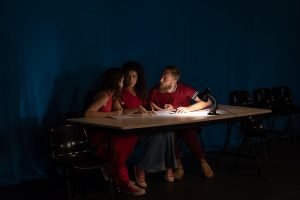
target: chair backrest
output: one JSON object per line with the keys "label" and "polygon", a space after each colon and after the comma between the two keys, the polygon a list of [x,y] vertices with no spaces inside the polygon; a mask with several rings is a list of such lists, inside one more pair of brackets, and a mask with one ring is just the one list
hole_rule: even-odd
{"label": "chair backrest", "polygon": [[[249,91],[245,90],[235,90],[237,91],[232,91],[230,94],[230,104],[236,106],[240,106],[249,107],[253,106],[253,100],[251,95]],[[254,130],[255,129],[259,129],[263,128],[262,121],[260,120],[255,119],[251,117],[247,118],[245,118],[245,119],[241,121],[241,129],[245,132],[250,132]]]}
{"label": "chair backrest", "polygon": [[273,109],[274,107],[274,97],[271,89],[269,88],[258,88],[253,90],[253,103],[255,107],[264,108]]}
{"label": "chair backrest", "polygon": [[50,155],[52,159],[59,161],[65,162],[69,162],[81,160],[85,158],[88,153],[90,153],[90,144],[85,130],[83,126],[71,124],[63,124],[51,129],[49,134],[50,138]]}
{"label": "chair backrest", "polygon": [[293,100],[292,93],[288,87],[286,86],[279,86],[277,87],[273,87],[272,90],[274,97],[275,103],[274,101],[275,110],[278,111],[284,111],[293,107]]}
{"label": "chair backrest", "polygon": [[239,90],[235,91],[232,91],[230,94],[230,104],[236,106],[252,106],[253,103],[252,98],[250,94],[247,90]]}

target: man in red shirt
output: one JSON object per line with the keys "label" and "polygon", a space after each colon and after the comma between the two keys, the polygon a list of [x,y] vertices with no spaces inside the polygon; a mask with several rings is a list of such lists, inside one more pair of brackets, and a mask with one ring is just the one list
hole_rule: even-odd
{"label": "man in red shirt", "polygon": [[[178,81],[180,77],[180,70],[175,66],[169,66],[165,67],[160,80],[160,84],[151,89],[150,94],[150,100],[151,106],[153,110],[159,110],[174,111],[180,113],[190,112],[206,108],[207,106],[211,105],[211,101],[209,99],[207,102],[201,101],[199,97],[197,96],[199,92],[191,87],[179,82]],[[182,138],[191,151],[196,157],[200,162],[201,166],[201,170],[206,178],[213,178],[214,174],[213,170],[210,167],[205,158],[205,154],[201,144],[197,137],[198,128],[189,128],[191,129],[186,129],[175,132],[175,139]],[[178,167],[175,171],[174,175],[175,179],[180,179],[183,177],[184,173],[183,167],[180,160],[179,153],[179,149],[178,145],[175,145],[175,150]],[[194,103],[190,104],[192,100]]]}

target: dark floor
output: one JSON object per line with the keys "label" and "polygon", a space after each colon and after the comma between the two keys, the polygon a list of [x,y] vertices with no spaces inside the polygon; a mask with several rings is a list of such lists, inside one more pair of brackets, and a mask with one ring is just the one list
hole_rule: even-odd
{"label": "dark floor", "polygon": [[[228,156],[224,155],[222,158],[214,179],[210,180],[206,180],[201,176],[198,162],[188,155],[185,157],[184,164],[186,167],[186,174],[183,180],[172,183],[168,183],[164,181],[161,174],[151,174],[147,177],[149,186],[146,195],[141,197],[133,197],[123,194],[114,193],[114,199],[122,200],[127,199],[137,199],[141,200],[148,199],[168,199],[177,200],[186,199],[191,200],[195,199],[200,200],[219,200],[223,199],[240,200],[285,200],[300,199],[300,161],[299,157],[300,147],[300,141],[287,141],[287,158],[285,162],[280,145],[275,144],[270,155],[269,170],[264,170],[262,176],[258,175],[257,167],[247,159],[241,159],[234,172],[231,171],[233,162],[232,156]],[[0,188],[0,196],[1,200],[33,199],[46,200],[54,200],[67,199],[66,186],[63,178],[58,176],[54,176],[45,180],[38,180],[24,183],[19,185]],[[91,200],[109,199],[109,191],[106,183],[104,184],[100,177],[94,176],[89,191],[87,198]],[[207,156],[210,162],[215,168],[216,152],[209,152]],[[270,180],[264,178],[268,171]]]}

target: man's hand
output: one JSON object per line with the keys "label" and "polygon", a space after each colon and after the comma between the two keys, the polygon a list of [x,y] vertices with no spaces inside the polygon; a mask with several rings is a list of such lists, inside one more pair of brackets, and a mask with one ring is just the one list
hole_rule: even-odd
{"label": "man's hand", "polygon": [[178,113],[185,113],[190,112],[188,108],[189,107],[178,107],[175,112]]}

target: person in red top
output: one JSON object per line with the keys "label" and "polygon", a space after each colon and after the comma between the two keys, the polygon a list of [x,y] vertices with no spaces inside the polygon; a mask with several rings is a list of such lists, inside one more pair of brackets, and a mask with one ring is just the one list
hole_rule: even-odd
{"label": "person in red top", "polygon": [[[151,107],[155,110],[161,110],[174,111],[178,113],[183,113],[203,109],[211,105],[211,101],[209,99],[207,102],[201,101],[198,96],[198,91],[187,85],[178,82],[180,75],[180,70],[175,66],[169,66],[165,67],[160,80],[160,84],[151,89],[150,94],[150,99]],[[214,174],[212,170],[206,160],[203,148],[197,137],[198,129],[186,129],[175,132],[176,141],[178,138],[182,138],[191,151],[196,157],[200,162],[201,166],[201,170],[206,178],[213,178]],[[184,173],[183,167],[180,160],[179,153],[179,149],[178,144],[175,145],[175,149],[178,167],[175,171],[174,174],[175,179],[180,179],[183,177]],[[190,104],[192,100],[194,103]]]}
{"label": "person in red top", "polygon": [[[139,145],[143,146],[144,151],[142,153],[142,158],[138,162],[135,167],[135,175],[136,181],[139,186],[143,188],[147,188],[147,185],[145,177],[145,172],[151,172],[166,171],[164,178],[169,182],[174,182],[173,168],[177,167],[175,154],[174,149],[174,140],[173,133],[169,133],[144,134],[139,135]],[[138,113],[142,114],[155,115],[154,111],[149,111],[145,108],[149,107],[148,95],[146,89],[146,84],[143,66],[135,61],[129,61],[124,64],[122,68],[125,74],[124,85],[121,95],[122,99],[121,103],[124,110],[124,114],[129,113]]]}
{"label": "person in red top", "polygon": [[[136,185],[129,179],[128,170],[126,163],[129,156],[132,152],[136,144],[137,140],[137,136],[133,134],[131,135],[128,134],[124,135],[116,135],[110,134],[100,129],[92,128],[87,130],[90,138],[91,144],[95,146],[98,155],[102,158],[108,158],[110,163],[111,169],[112,174],[115,180],[117,185],[126,193],[130,194],[134,196],[140,196],[145,194],[145,190],[141,188]],[[100,90],[95,96],[94,100],[85,112],[85,117],[109,117],[123,114],[123,110],[120,104],[119,98],[121,89],[123,86],[124,75],[122,70],[118,68],[110,68],[105,72],[101,86]],[[110,151],[107,150],[107,143],[109,143]]]}

